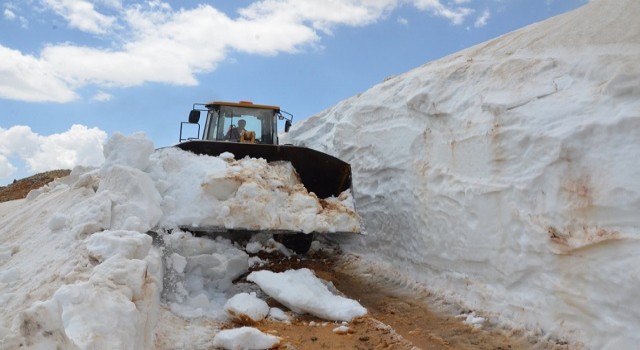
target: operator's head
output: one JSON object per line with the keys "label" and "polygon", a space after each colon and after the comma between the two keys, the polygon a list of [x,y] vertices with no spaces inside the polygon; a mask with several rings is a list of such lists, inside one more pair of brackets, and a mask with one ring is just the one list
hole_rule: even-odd
{"label": "operator's head", "polygon": [[245,128],[243,127],[246,125],[246,121],[242,119],[241,118],[238,122],[238,126],[241,127]]}

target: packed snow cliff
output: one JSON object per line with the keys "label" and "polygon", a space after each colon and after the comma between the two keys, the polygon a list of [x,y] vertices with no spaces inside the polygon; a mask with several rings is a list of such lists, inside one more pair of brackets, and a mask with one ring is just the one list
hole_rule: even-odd
{"label": "packed snow cliff", "polygon": [[[152,142],[141,134],[126,136],[116,134],[104,146],[106,162],[99,168],[75,168],[70,175],[29,193],[26,199],[0,203],[0,349],[151,349],[156,347],[156,332],[164,309],[181,318],[205,317],[213,322],[208,328],[214,328],[217,323],[244,316],[256,321],[269,317],[286,321],[295,313],[309,313],[328,320],[346,322],[367,312],[358,302],[334,294],[309,270],[292,270],[277,274],[266,271],[253,271],[246,279],[255,283],[232,283],[236,278],[248,272],[251,265],[262,263],[256,258],[250,258],[247,252],[278,250],[291,254],[267,235],[256,235],[245,247],[224,238],[200,238],[178,229],[184,226],[200,228],[207,226],[252,229],[289,229],[307,232],[359,231],[360,221],[349,192],[321,201],[301,185],[289,163],[267,164],[264,160],[247,158],[236,160],[228,153],[218,157],[200,156],[174,148],[155,150]],[[219,332],[212,337],[177,342],[189,348],[269,348],[278,343],[278,338],[249,327]],[[268,295],[288,306],[290,311],[270,307],[262,300]],[[301,284],[307,286],[304,292],[297,290]]]}
{"label": "packed snow cliff", "polygon": [[635,348],[640,342],[640,303],[637,292],[640,269],[640,180],[640,45],[640,2],[636,0],[595,0],[574,11],[525,28],[388,79],[369,90],[298,124],[290,133],[288,141],[328,152],[352,164],[358,212],[363,215],[367,235],[344,242],[346,249],[377,261],[387,261],[389,269],[408,272],[406,278],[423,282],[431,288],[461,300],[473,308],[490,311],[507,320],[581,342],[593,349]]}

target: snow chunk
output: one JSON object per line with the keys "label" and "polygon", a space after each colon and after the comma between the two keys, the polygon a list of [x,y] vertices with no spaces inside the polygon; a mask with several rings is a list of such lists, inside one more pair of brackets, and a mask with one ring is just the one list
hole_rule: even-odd
{"label": "snow chunk", "polygon": [[263,245],[258,241],[254,241],[246,244],[245,251],[250,254],[255,254],[259,252],[263,249]]}
{"label": "snow chunk", "polygon": [[[65,222],[73,233],[78,236],[90,234],[111,228],[111,215],[112,201],[105,192],[100,194],[96,194],[76,204],[70,211],[73,215],[69,216],[69,220]],[[62,219],[53,219],[53,227],[60,230],[63,227],[57,227]],[[63,212],[60,216],[66,216]]]}
{"label": "snow chunk", "polygon": [[265,264],[267,262],[257,256],[253,256],[248,259],[248,263],[250,268],[256,266],[256,265],[261,266]]}
{"label": "snow chunk", "polygon": [[481,327],[482,325],[486,320],[484,317],[476,316],[475,312],[472,312],[465,316],[464,315],[460,315],[465,317],[464,323],[471,325],[475,327]]}
{"label": "snow chunk", "polygon": [[61,316],[66,335],[79,347],[83,349],[93,348],[108,349],[137,349],[149,347],[152,341],[156,319],[154,313],[159,307],[159,283],[161,279],[160,258],[154,251],[150,251],[144,260],[127,258],[121,254],[117,253],[95,267],[88,281],[60,287],[54,294],[53,299],[61,308]]}
{"label": "snow chunk", "polygon": [[137,133],[132,135],[126,136],[120,133],[114,133],[109,139],[104,146],[103,151],[105,159],[102,169],[105,170],[117,165],[134,168],[140,170],[144,170],[149,163],[149,156],[153,153],[155,148],[152,141],[147,138],[143,133]]}
{"label": "snow chunk", "polygon": [[108,258],[119,254],[129,259],[143,259],[148,253],[151,248],[152,242],[152,238],[148,235],[133,231],[128,231],[120,230],[118,231],[105,231],[94,234],[86,239],[86,245],[91,256],[99,261],[103,261]]}
{"label": "snow chunk", "polygon": [[7,346],[6,349],[23,347],[25,343],[34,345],[28,349],[60,349],[77,350],[78,348],[65,332],[63,321],[60,316],[61,312],[61,306],[54,300],[49,300],[45,302],[36,302],[26,310],[20,313],[14,321],[12,328],[13,332],[12,336],[0,339],[3,346]]}
{"label": "snow chunk", "polygon": [[162,210],[160,205],[161,197],[155,186],[154,182],[149,175],[140,170],[119,165],[103,169],[103,177],[100,182],[97,193],[107,193],[113,204],[111,210],[111,223],[110,228],[115,229],[119,229],[134,230],[144,232],[151,230],[158,222],[163,215]]}
{"label": "snow chunk", "polygon": [[93,273],[89,281],[97,286],[104,285],[108,285],[115,289],[119,289],[121,293],[131,300],[136,300],[141,298],[147,270],[147,264],[144,260],[134,259],[128,259],[120,255],[115,255],[94,268]]}
{"label": "snow chunk", "polygon": [[255,328],[249,327],[244,327],[240,328],[220,331],[214,338],[213,342],[213,346],[231,350],[268,349],[273,347],[279,343],[279,338],[275,336],[264,333]]}
{"label": "snow chunk", "polygon": [[83,349],[93,348],[134,349],[139,328],[138,324],[139,316],[135,304],[123,294],[110,292],[107,288],[96,288],[88,283],[79,283],[81,284],[63,286],[56,292],[55,297],[63,308],[62,319],[65,325],[66,334]]}
{"label": "snow chunk", "polygon": [[269,311],[268,317],[275,320],[280,321],[290,321],[290,317],[288,316],[286,312],[281,309],[276,307],[272,307]]}
{"label": "snow chunk", "polygon": [[337,334],[347,334],[349,331],[349,327],[345,325],[341,325],[337,327],[333,329],[332,328],[332,332],[336,333]]}
{"label": "snow chunk", "polygon": [[267,294],[295,312],[302,313],[306,312],[321,318],[330,320],[349,321],[354,318],[365,315],[367,310],[354,300],[332,294],[324,283],[313,274],[311,270],[305,268],[297,270],[290,270],[280,273],[276,273],[265,270],[253,272],[247,276],[247,280],[256,283]]}
{"label": "snow chunk", "polygon": [[256,297],[256,293],[238,293],[227,301],[224,307],[224,309],[230,317],[238,320],[242,322],[253,321],[259,321],[265,318],[269,313],[269,307],[266,302]]}
{"label": "snow chunk", "polygon": [[187,262],[186,258],[181,255],[176,253],[172,253],[169,259],[167,259],[167,267],[178,273],[183,273],[186,266],[187,266]]}

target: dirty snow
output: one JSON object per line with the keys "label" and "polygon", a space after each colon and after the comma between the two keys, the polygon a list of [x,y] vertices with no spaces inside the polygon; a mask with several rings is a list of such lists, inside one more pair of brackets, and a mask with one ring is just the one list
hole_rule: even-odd
{"label": "dirty snow", "polygon": [[293,127],[287,141],[331,153],[352,165],[358,212],[363,215],[367,236],[346,238],[341,247],[379,266],[370,270],[406,274],[396,282],[418,280],[434,291],[464,302],[471,309],[491,311],[496,317],[539,330],[541,334],[565,337],[596,349],[631,349],[640,344],[640,303],[637,292],[640,263],[640,165],[640,0],[595,0],[574,11],[525,28],[395,76]]}

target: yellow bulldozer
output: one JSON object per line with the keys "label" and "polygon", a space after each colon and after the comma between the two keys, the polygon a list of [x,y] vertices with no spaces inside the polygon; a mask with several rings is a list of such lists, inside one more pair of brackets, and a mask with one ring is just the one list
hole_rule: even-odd
{"label": "yellow bulldozer", "polygon": [[[352,176],[350,164],[332,156],[309,148],[287,144],[281,145],[278,138],[278,121],[284,121],[284,131],[288,132],[293,120],[293,115],[282,110],[277,106],[256,104],[247,101],[233,102],[214,101],[207,103],[196,103],[190,111],[188,121],[181,123],[179,144],[175,145],[183,150],[204,155],[217,156],[225,152],[231,152],[238,160],[247,156],[254,158],[264,158],[267,162],[282,161],[290,162],[298,174],[302,183],[309,192],[315,193],[318,198],[338,197],[343,191],[352,190]],[[311,234],[284,230],[269,230],[274,237],[289,248],[301,254],[307,251],[313,239],[315,232]],[[210,229],[204,234],[229,233],[255,233],[257,232],[241,228],[227,229],[220,227]],[[186,123],[196,126],[197,137],[184,137]],[[206,115],[203,128],[200,123],[203,111]]]}

